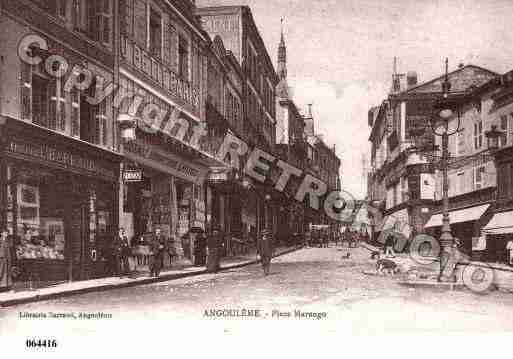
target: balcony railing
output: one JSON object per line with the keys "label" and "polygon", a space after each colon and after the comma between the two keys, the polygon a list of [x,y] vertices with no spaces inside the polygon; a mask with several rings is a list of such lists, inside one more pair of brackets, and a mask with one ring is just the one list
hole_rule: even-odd
{"label": "balcony railing", "polygon": [[160,59],[151,55],[151,53],[142,48],[131,39],[121,34],[120,41],[120,49],[121,55],[125,61],[139,71],[146,75],[163,88],[174,98],[179,100],[180,104],[188,106],[192,111],[197,112],[200,106],[200,90],[194,86],[189,82],[179,77],[169,66],[162,63]]}

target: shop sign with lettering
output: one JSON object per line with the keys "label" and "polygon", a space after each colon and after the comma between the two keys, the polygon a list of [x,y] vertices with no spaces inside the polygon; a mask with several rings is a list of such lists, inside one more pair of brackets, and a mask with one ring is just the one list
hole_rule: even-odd
{"label": "shop sign with lettering", "polygon": [[210,171],[208,178],[209,181],[213,182],[217,182],[228,181],[230,176],[230,169],[214,169]]}
{"label": "shop sign with lettering", "polygon": [[142,179],[143,175],[142,170],[124,170],[123,173],[123,181],[126,182],[138,182],[142,181]]}
{"label": "shop sign with lettering", "polygon": [[117,176],[114,171],[102,165],[96,160],[74,153],[58,149],[49,145],[17,139],[11,139],[7,147],[7,151],[13,154],[31,158],[42,161],[65,168],[73,169],[98,175],[111,179],[115,179]]}
{"label": "shop sign with lettering", "polygon": [[188,180],[192,182],[197,182],[202,175],[201,171],[185,163],[185,162],[170,154],[164,153],[157,149],[156,146],[149,145],[136,140],[137,141],[131,141],[125,148],[127,155],[136,161],[157,169],[165,171],[174,175]]}

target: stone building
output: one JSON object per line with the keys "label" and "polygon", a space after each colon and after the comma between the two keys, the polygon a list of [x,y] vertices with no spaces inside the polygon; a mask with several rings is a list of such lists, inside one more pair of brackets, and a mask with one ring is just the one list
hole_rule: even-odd
{"label": "stone building", "polygon": [[112,237],[119,224],[119,167],[123,159],[119,151],[120,140],[114,119],[115,115],[110,99],[93,106],[86,98],[94,95],[94,82],[112,83],[115,79],[116,43],[113,18],[117,1],[26,1],[1,1],[0,6],[0,147],[0,225],[6,225],[13,238],[19,272],[18,281],[38,280],[46,283],[65,280],[79,280],[99,277],[109,274],[106,260]]}
{"label": "stone building", "polygon": [[[197,8],[196,13],[200,19],[203,29],[213,38],[219,36],[222,40],[226,49],[232,52],[242,69],[242,89],[243,109],[242,130],[240,134],[250,148],[257,147],[270,153],[274,153],[276,138],[276,113],[275,90],[279,80],[262,38],[254,21],[250,8],[246,6],[220,6],[214,7]],[[247,228],[256,227],[257,233],[263,228],[277,229],[277,210],[279,200],[276,198],[270,181],[263,184],[245,177],[244,181],[249,182],[252,190],[248,194],[248,206],[243,207],[243,225]]]}
{"label": "stone building", "polygon": [[[123,164],[123,170],[137,170],[142,172],[142,181],[123,184],[121,222],[131,235],[151,238],[153,232],[159,227],[165,236],[171,238],[177,254],[183,256],[183,238],[192,227],[204,228],[212,214],[207,212],[205,181],[209,178],[210,168],[225,165],[207,151],[211,148],[202,143],[195,143],[196,130],[206,127],[207,94],[211,96],[210,106],[217,100],[213,93],[208,91],[209,79],[206,73],[213,68],[208,66],[208,58],[210,39],[203,30],[195,14],[194,1],[182,0],[171,2],[159,0],[120,0],[118,4],[118,34],[119,53],[115,67],[115,76],[122,96],[130,101],[122,101],[117,115],[128,115],[139,120],[134,139],[123,143],[122,151],[126,159]],[[133,111],[134,101],[140,97],[140,104]]]}
{"label": "stone building", "polygon": [[[433,162],[433,146],[436,140],[429,128],[429,119],[433,112],[434,100],[442,94],[443,76],[418,84],[416,72],[410,72],[406,74],[393,74],[390,94],[381,105],[370,110],[368,120],[371,131],[369,139],[371,143],[371,159],[372,169],[369,176],[368,199],[379,215],[374,215],[374,233],[378,233],[387,228],[394,227],[408,239],[413,234],[423,232],[425,224],[431,217],[432,212],[437,206],[437,176]],[[448,74],[452,94],[463,94],[487,82],[497,76],[494,72],[472,65],[465,65]],[[424,134],[420,138],[415,135],[420,128]]]}

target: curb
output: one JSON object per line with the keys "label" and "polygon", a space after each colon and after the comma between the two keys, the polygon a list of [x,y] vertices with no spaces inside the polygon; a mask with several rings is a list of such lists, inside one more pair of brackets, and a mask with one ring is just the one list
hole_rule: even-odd
{"label": "curb", "polygon": [[[513,269],[498,267],[490,264],[479,262],[474,262],[471,261],[467,262],[461,262],[457,263],[457,267],[461,268],[465,266],[472,266],[491,269],[494,271],[506,273],[513,273]],[[506,291],[509,292],[513,292],[511,285],[505,285],[497,281],[494,283],[498,290]],[[366,243],[362,243],[359,245],[369,251],[379,250],[375,247]],[[433,258],[434,261],[439,262],[439,258]]]}
{"label": "curb", "polygon": [[[59,292],[46,294],[36,294],[32,296],[16,299],[0,301],[0,308],[41,301],[95,292],[100,292],[115,289],[127,288],[132,287],[168,281],[207,274],[210,273],[205,269],[192,272],[163,275],[157,278],[147,278],[124,283],[100,285],[99,286],[68,290],[63,292]],[[257,259],[231,265],[229,264],[221,267],[220,272],[232,269],[240,268],[261,262]],[[304,247],[299,247],[286,250],[274,256],[273,259],[302,249]]]}

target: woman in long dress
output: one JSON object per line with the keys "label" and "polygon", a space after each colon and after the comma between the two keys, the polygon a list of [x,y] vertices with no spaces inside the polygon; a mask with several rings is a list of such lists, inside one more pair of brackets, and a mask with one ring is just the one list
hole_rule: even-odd
{"label": "woman in long dress", "polygon": [[0,237],[0,291],[6,291],[11,289],[12,285],[11,269],[12,265],[11,260],[11,247],[9,239],[7,230],[1,228]]}

